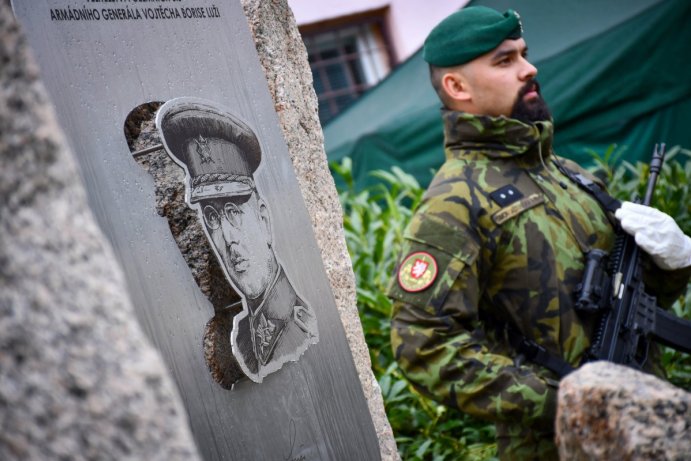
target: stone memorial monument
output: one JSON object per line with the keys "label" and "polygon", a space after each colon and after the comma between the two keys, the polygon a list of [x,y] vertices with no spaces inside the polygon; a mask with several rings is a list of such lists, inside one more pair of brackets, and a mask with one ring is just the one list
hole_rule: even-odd
{"label": "stone memorial monument", "polygon": [[181,399],[160,355],[145,336],[136,319],[132,305],[127,296],[124,278],[111,248],[91,213],[73,156],[67,147],[24,37],[6,0],[0,1],[0,410],[1,419],[0,460],[57,460],[132,459],[193,461],[199,459]]}
{"label": "stone memorial monument", "polygon": [[[17,0],[12,4],[39,62],[58,119],[79,162],[91,207],[124,270],[126,285],[137,319],[162,355],[177,384],[199,452],[206,459],[380,459],[380,447],[304,205],[240,3],[214,3],[204,0],[139,1],[55,0]],[[145,106],[157,115],[149,149],[140,149],[126,123]]]}

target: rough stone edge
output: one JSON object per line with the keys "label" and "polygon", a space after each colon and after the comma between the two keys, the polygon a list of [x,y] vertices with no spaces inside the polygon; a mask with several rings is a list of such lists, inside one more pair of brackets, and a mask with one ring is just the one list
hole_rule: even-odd
{"label": "rough stone edge", "polygon": [[[8,0],[0,0],[0,62],[14,74],[1,82],[0,101],[14,122],[0,131],[0,153],[3,157],[0,177],[0,218],[2,234],[0,249],[3,327],[16,327],[11,334],[4,332],[2,348],[2,406],[9,405],[1,415],[5,427],[0,442],[3,459],[14,459],[8,452],[26,459],[50,458],[71,459],[100,459],[128,455],[152,459],[200,460],[181,398],[161,356],[140,327],[127,294],[123,272],[89,206],[74,154],[70,151],[42,80],[41,72],[26,39],[22,25],[17,22]],[[13,405],[7,395],[20,399]],[[23,419],[12,421],[19,414]],[[27,323],[12,323],[18,319]]]}
{"label": "rough stone edge", "polygon": [[561,460],[579,461],[584,460],[614,459],[637,460],[659,459],[664,452],[664,459],[689,459],[689,444],[682,445],[684,430],[679,428],[662,427],[653,423],[663,420],[669,423],[669,410],[651,403],[668,402],[677,418],[682,421],[686,420],[684,427],[688,429],[690,393],[658,377],[625,366],[604,361],[599,361],[586,364],[563,379],[560,383],[556,421],[556,442]]}
{"label": "rough stone edge", "polygon": [[391,427],[385,412],[381,390],[371,368],[371,362],[356,304],[355,278],[344,237],[342,209],[324,150],[323,134],[319,120],[317,98],[312,85],[312,77],[307,58],[307,54],[293,15],[286,0],[241,0],[265,75],[304,200],[310,216],[317,241],[332,290],[378,437],[382,460],[400,459]]}

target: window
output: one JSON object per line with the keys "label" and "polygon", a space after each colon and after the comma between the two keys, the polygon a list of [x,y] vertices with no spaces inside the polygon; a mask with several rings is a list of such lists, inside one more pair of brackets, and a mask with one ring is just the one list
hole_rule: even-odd
{"label": "window", "polygon": [[391,49],[386,38],[383,15],[359,17],[340,26],[322,27],[317,31],[309,31],[301,30],[307,50],[315,88],[319,102],[319,117],[323,125],[358,98],[363,92],[383,79],[391,69],[393,60]]}

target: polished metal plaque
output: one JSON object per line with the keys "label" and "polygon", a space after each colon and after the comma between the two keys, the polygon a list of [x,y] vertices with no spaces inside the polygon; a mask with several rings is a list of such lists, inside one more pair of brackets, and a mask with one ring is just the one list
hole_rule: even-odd
{"label": "polished metal plaque", "polygon": [[[345,460],[380,459],[377,439],[294,173],[239,0],[216,2],[201,0],[13,0],[13,8],[29,39],[67,140],[79,162],[91,206],[125,271],[129,294],[142,327],[161,352],[180,390],[198,447],[206,459]],[[162,146],[153,146],[150,161],[163,165],[157,170],[142,168],[132,155],[124,133],[125,122],[136,107],[156,102],[156,128]],[[174,193],[160,178],[177,175],[174,181],[185,196],[179,200],[191,215],[182,231],[156,207],[161,194]],[[200,281],[189,261],[198,257],[220,274]],[[192,246],[179,235],[200,235]]]}
{"label": "polished metal plaque", "polygon": [[243,310],[234,316],[229,339],[234,357],[245,376],[260,383],[264,376],[279,369],[288,361],[297,361],[310,344],[316,344],[319,338],[315,311],[296,291],[275,251],[270,210],[253,180],[262,158],[261,144],[253,130],[237,116],[209,101],[185,97],[169,100],[157,111],[156,124],[168,155],[185,171],[185,203],[197,212],[209,243],[228,281],[242,300]]}

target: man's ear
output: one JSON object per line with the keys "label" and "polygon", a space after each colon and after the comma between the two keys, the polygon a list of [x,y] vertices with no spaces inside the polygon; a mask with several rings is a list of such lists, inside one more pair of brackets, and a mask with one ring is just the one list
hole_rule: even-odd
{"label": "man's ear", "polygon": [[443,89],[450,101],[461,103],[469,102],[472,99],[469,86],[466,78],[459,71],[449,71],[444,74],[441,79],[441,85]]}
{"label": "man's ear", "polygon": [[265,231],[268,244],[271,248],[273,237],[271,230],[270,214],[267,206],[263,199],[259,198],[258,197],[259,213]]}

